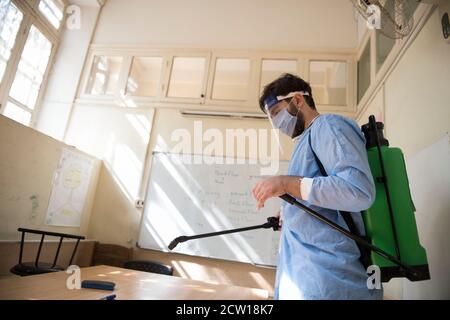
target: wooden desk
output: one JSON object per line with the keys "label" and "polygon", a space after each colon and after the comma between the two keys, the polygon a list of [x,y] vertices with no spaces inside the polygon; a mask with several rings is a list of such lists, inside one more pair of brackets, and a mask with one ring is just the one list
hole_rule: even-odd
{"label": "wooden desk", "polygon": [[96,300],[111,294],[116,294],[118,300],[144,300],[149,299],[172,300],[188,300],[238,299],[249,300],[268,299],[268,292],[261,289],[254,289],[236,286],[220,285],[185,279],[179,277],[169,276],[107,266],[95,266],[81,269],[81,279],[112,281],[116,284],[115,292],[90,289],[69,290],[66,286],[66,281],[70,275],[65,272],[60,272],[24,277],[20,277],[0,280],[0,299],[35,299],[54,300],[58,299],[69,300]]}

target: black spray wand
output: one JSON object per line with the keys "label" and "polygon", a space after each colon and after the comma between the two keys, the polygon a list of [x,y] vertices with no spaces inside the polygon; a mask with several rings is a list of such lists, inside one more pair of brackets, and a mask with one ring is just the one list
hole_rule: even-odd
{"label": "black spray wand", "polygon": [[[292,205],[304,210],[307,213],[341,233],[373,251],[384,258],[389,260],[402,267],[407,275],[417,276],[417,273],[411,268],[400,261],[399,259],[378,247],[373,245],[363,238],[348,231],[342,227],[301,203],[290,195],[286,194],[280,196],[280,198]],[[279,217],[269,217],[267,222],[261,225],[257,225],[248,227],[234,229],[216,232],[202,234],[191,236],[182,236],[178,237],[171,242],[168,247],[172,251],[179,243],[195,239],[203,238],[227,234],[252,230],[257,229],[268,229],[273,228],[274,231],[279,230]]]}
{"label": "black spray wand", "polygon": [[171,242],[168,247],[171,251],[180,243],[191,240],[196,239],[209,237],[227,234],[246,231],[257,229],[268,229],[272,228],[276,232],[279,228],[279,217],[268,217],[266,223],[259,225],[252,226],[234,229],[216,232],[202,234],[191,236],[182,236],[178,237]]}

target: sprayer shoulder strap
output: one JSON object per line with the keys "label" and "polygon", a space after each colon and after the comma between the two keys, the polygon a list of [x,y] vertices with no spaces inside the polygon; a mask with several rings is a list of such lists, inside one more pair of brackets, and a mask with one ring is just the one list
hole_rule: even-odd
{"label": "sprayer shoulder strap", "polygon": [[[361,236],[357,228],[352,216],[350,212],[337,210],[338,213],[341,214],[351,233],[358,236]],[[365,268],[371,265],[370,254],[370,250],[366,247],[356,242],[357,247],[360,253],[360,261]],[[311,143],[311,131],[308,136],[308,142],[316,162],[322,175],[326,177],[328,175],[323,165],[314,150]]]}
{"label": "sprayer shoulder strap", "polygon": [[[358,230],[350,213],[346,211],[338,211],[342,216],[348,227],[350,232],[357,235],[360,235]],[[308,136],[308,140],[310,148],[312,152],[316,162],[322,175],[323,176],[327,177],[328,175],[322,163],[315,152],[312,146],[311,139],[311,131],[310,131]]]}

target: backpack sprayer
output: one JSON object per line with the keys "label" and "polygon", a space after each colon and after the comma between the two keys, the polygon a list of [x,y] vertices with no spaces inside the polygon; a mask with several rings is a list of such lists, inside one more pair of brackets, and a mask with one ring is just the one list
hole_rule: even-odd
{"label": "backpack sprayer", "polygon": [[[430,279],[427,257],[425,250],[420,243],[414,213],[415,209],[411,197],[403,153],[399,148],[391,148],[382,131],[384,127],[383,123],[376,121],[373,115],[369,117],[369,122],[361,127],[365,136],[369,165],[375,182],[376,194],[375,201],[369,209],[362,212],[366,233],[365,237],[359,234],[348,212],[341,212],[350,230],[344,228],[304,205],[288,194],[279,197],[285,201],[301,209],[312,216],[355,241],[360,251],[360,259],[365,268],[371,265],[376,265],[381,269],[381,282],[386,282],[395,277],[405,277],[412,281],[418,281]],[[265,224],[191,236],[179,236],[169,244],[168,248],[172,250],[180,243],[190,240],[258,229],[272,229],[276,232],[279,228],[279,218],[270,216]],[[314,154],[323,175],[327,175],[316,155]]]}

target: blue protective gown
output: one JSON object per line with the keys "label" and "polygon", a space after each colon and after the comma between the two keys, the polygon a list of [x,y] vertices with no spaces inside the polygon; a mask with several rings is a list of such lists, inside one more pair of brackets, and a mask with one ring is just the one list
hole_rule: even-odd
{"label": "blue protective gown", "polygon": [[[275,288],[275,299],[382,299],[383,289],[367,289],[367,274],[359,260],[360,253],[354,241],[316,219],[297,207],[283,203],[283,222],[280,243],[280,249]],[[375,187],[368,163],[364,135],[354,121],[337,115],[329,114],[319,116],[302,134],[297,140],[289,166],[288,175],[314,178],[307,201],[298,200],[348,230],[346,223],[336,210],[352,212],[353,219],[360,232],[364,235],[364,228],[360,211],[370,207],[375,198]],[[328,177],[321,176],[308,141],[308,135],[311,135],[311,145],[326,170]]]}

